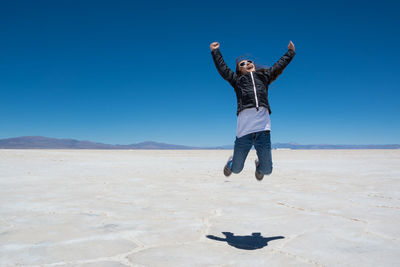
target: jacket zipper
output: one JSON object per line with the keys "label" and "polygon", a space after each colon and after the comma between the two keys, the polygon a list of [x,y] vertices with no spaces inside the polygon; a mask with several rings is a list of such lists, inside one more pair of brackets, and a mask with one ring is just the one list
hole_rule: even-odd
{"label": "jacket zipper", "polygon": [[256,88],[254,80],[253,74],[254,73],[250,72],[253,84],[253,86],[255,97],[256,105],[256,109],[259,110],[258,100]]}

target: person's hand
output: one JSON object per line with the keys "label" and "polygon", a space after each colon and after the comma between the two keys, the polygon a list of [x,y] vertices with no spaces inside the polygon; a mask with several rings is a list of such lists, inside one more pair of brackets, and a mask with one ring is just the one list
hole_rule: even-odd
{"label": "person's hand", "polygon": [[210,44],[210,48],[212,51],[219,48],[219,46],[220,46],[218,42],[214,42]]}
{"label": "person's hand", "polygon": [[292,41],[291,40],[288,46],[288,49],[291,50],[295,51],[295,47]]}

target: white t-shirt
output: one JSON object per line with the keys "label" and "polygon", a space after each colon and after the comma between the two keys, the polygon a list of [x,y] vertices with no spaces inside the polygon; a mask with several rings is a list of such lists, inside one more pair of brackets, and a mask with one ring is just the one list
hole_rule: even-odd
{"label": "white t-shirt", "polygon": [[267,109],[263,107],[259,107],[259,111],[255,108],[251,108],[245,109],[239,113],[237,120],[237,129],[236,133],[237,139],[245,135],[256,132],[268,130],[271,130],[271,125],[269,113]]}

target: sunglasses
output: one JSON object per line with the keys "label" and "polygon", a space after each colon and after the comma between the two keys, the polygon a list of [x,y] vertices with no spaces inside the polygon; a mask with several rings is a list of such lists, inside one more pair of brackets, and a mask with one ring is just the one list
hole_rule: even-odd
{"label": "sunglasses", "polygon": [[246,61],[248,63],[253,63],[253,61],[249,60],[245,61],[244,61],[239,64],[240,67],[242,67],[246,65]]}

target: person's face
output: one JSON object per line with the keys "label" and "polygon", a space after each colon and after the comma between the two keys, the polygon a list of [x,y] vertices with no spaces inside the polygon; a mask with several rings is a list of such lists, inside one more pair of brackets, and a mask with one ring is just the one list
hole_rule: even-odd
{"label": "person's face", "polygon": [[242,74],[246,74],[248,72],[253,72],[255,71],[255,67],[254,63],[250,60],[243,60],[239,62],[239,67]]}

